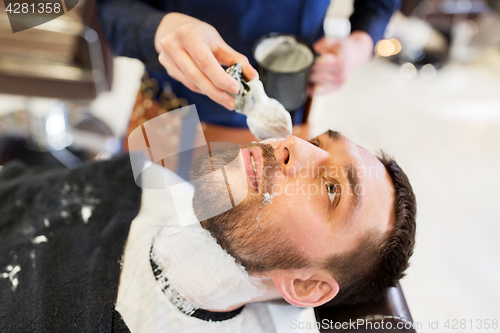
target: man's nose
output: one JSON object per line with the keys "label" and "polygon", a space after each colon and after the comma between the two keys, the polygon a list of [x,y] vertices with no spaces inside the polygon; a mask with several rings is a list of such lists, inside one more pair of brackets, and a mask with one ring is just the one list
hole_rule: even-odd
{"label": "man's nose", "polygon": [[289,136],[277,147],[278,162],[282,169],[285,175],[292,177],[298,175],[299,173],[307,171],[307,175],[314,175],[310,172],[317,173],[320,166],[323,165],[328,158],[328,153],[322,149],[315,146],[310,143],[295,136]]}

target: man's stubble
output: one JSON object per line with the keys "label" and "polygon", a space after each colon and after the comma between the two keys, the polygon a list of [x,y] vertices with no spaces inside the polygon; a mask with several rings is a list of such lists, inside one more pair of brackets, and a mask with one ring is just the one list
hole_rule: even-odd
{"label": "man's stubble", "polygon": [[[308,262],[304,254],[298,252],[296,248],[284,237],[276,209],[272,204],[266,205],[265,193],[272,194],[273,181],[278,170],[278,163],[272,146],[267,144],[253,143],[240,148],[251,148],[257,146],[261,149],[263,161],[263,176],[260,181],[260,190],[258,194],[250,194],[240,203],[231,209],[211,218],[201,221],[201,225],[216,239],[220,246],[244,266],[249,273],[258,273],[268,271],[272,269],[282,269],[299,268],[307,266]],[[213,210],[215,205],[220,204],[217,199],[227,191],[227,185],[207,181],[205,182],[195,182],[195,194],[193,200],[193,207],[196,215],[200,217],[200,213],[209,209]],[[198,159],[192,172],[193,178],[206,174],[212,169],[211,159],[207,156]],[[228,163],[228,157],[238,155],[229,149],[225,152],[219,151],[211,154],[213,165],[223,165]]]}

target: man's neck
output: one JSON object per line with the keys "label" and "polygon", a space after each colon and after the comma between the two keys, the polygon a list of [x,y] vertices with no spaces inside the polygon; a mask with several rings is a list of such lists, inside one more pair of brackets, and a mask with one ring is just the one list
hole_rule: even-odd
{"label": "man's neck", "polygon": [[256,297],[251,300],[247,302],[242,302],[231,306],[226,309],[222,310],[216,309],[203,309],[213,312],[227,312],[235,310],[247,304],[251,303],[271,301],[284,301],[281,295],[275,286],[271,279],[263,279],[262,282],[267,287],[266,291],[263,295]]}

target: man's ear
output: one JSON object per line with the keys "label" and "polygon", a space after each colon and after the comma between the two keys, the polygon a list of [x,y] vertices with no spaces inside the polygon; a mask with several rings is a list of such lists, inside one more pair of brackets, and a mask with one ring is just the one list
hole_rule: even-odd
{"label": "man's ear", "polygon": [[339,285],[335,278],[329,273],[325,271],[312,270],[293,270],[291,271],[282,271],[274,275],[272,279],[276,287],[286,301],[293,305],[301,307],[316,307],[326,303],[335,297],[339,291]]}

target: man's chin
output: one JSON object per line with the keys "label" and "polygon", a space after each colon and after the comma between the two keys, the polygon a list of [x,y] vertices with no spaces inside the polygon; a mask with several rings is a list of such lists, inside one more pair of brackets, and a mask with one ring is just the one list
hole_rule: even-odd
{"label": "man's chin", "polygon": [[[238,154],[234,154],[234,149],[229,149],[226,154],[224,151],[212,151],[211,158],[203,157],[203,159],[195,163],[196,169],[193,173],[192,183],[194,187],[195,192],[193,200],[193,206],[195,214],[200,221],[214,217],[246,203],[260,200],[262,203],[263,193],[268,192],[269,186],[272,182],[272,179],[267,179],[263,177],[259,177],[258,183],[262,182],[259,186],[258,192],[251,186],[240,150]],[[260,148],[259,158],[262,164],[259,169],[274,167],[277,163],[274,153],[274,148],[270,145],[253,142],[241,146],[241,148],[251,149]]]}

